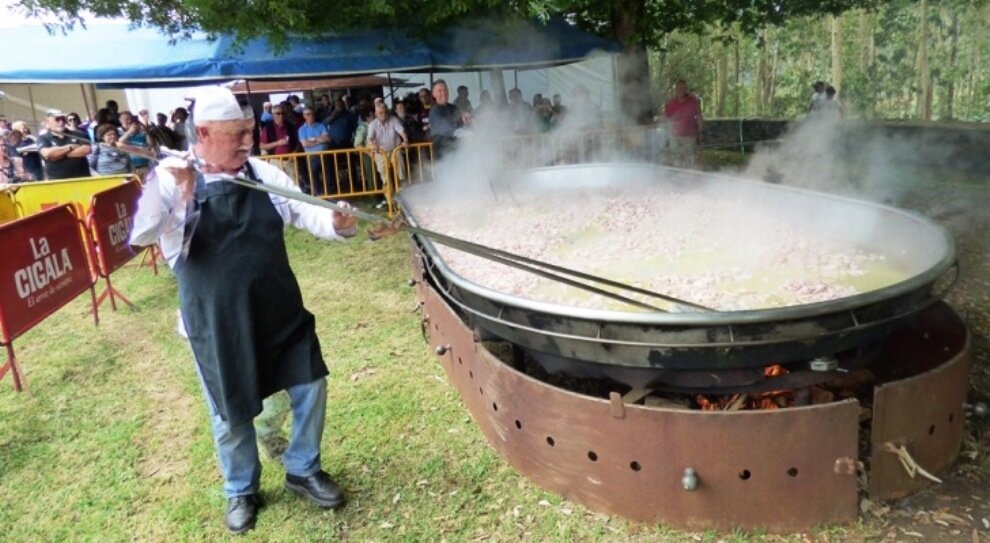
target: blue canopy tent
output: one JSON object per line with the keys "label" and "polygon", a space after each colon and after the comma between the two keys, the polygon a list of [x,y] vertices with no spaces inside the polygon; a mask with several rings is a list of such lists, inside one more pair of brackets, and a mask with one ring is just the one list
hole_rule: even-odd
{"label": "blue canopy tent", "polygon": [[131,29],[122,25],[93,25],[89,28],[51,35],[40,27],[26,27],[5,31],[3,40],[25,54],[0,56],[0,83],[97,83],[118,87],[146,87],[193,84],[238,79],[293,79],[323,76],[411,71],[476,70],[511,67],[530,68],[552,66],[581,60],[595,52],[615,53],[620,50],[617,43],[592,36],[559,19],[553,19],[544,24],[529,22],[472,22],[449,28],[433,36],[422,37],[403,31],[369,31],[289,39],[284,49],[276,53],[266,39],[256,39],[237,46],[229,35],[210,40],[201,35],[175,42],[152,29]]}

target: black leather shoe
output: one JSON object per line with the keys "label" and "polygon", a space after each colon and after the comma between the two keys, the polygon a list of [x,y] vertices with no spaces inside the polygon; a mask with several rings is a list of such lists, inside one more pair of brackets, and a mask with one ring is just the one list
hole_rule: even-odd
{"label": "black leather shoe", "polygon": [[229,498],[225,521],[227,527],[232,533],[239,534],[255,528],[258,510],[260,506],[260,501],[257,495],[246,495]]}
{"label": "black leather shoe", "polygon": [[340,488],[326,472],[320,471],[309,477],[302,477],[286,474],[285,488],[308,499],[319,506],[326,508],[336,508],[342,505],[345,501],[343,492]]}

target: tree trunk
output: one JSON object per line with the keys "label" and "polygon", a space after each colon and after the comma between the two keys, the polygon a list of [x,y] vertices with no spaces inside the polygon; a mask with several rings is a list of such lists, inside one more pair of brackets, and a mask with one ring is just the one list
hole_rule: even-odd
{"label": "tree trunk", "polygon": [[870,118],[875,119],[877,115],[878,102],[880,98],[879,93],[879,84],[878,63],[876,43],[876,17],[871,15],[870,20],[869,49],[869,63],[867,75],[869,81],[871,101],[870,102]]}
{"label": "tree trunk", "polygon": [[631,119],[640,124],[652,123],[652,109],[653,103],[649,81],[649,65],[645,46],[637,42],[637,26],[644,18],[645,0],[617,0],[613,8],[612,19],[615,39],[622,45],[623,49],[618,61],[620,90],[620,101],[624,113]]}
{"label": "tree trunk", "polygon": [[723,45],[719,45],[718,59],[716,69],[717,114],[718,117],[724,117],[727,103],[728,83],[728,49]]}
{"label": "tree trunk", "polygon": [[778,72],[779,60],[779,42],[776,42],[773,47],[772,60],[767,101],[768,113],[773,116],[776,88],[776,76]]}
{"label": "tree trunk", "polygon": [[753,93],[753,98],[756,103],[756,117],[762,116],[766,107],[767,83],[770,78],[769,72],[770,68],[767,58],[767,30],[765,27],[760,33],[760,40],[757,54],[759,55],[756,66],[756,77],[754,78]]}
{"label": "tree trunk", "polygon": [[841,20],[840,16],[830,16],[831,20],[831,85],[837,89],[841,89],[843,76],[842,63],[842,49]]}
{"label": "tree trunk", "polygon": [[973,38],[970,42],[970,59],[968,73],[968,95],[966,117],[970,118],[981,109],[981,105],[978,101],[978,89],[981,83],[980,72],[980,68],[982,61],[981,49],[979,44],[985,43],[986,35],[986,23],[990,23],[990,5],[986,5],[984,13],[973,13],[977,18],[977,23],[971,27],[973,30]]}
{"label": "tree trunk", "polygon": [[736,118],[740,118],[741,112],[741,83],[740,85],[741,77],[741,66],[740,43],[740,37],[737,36],[734,44],[735,64],[735,110],[734,115]]}
{"label": "tree trunk", "polygon": [[[660,50],[657,54],[658,64],[656,71],[656,86],[652,87],[658,93],[654,96],[657,100],[657,104],[665,104],[668,98],[670,83],[669,79],[670,75],[669,58],[669,49],[670,45],[668,36],[664,36]],[[657,114],[662,113],[658,111]]]}
{"label": "tree trunk", "polygon": [[870,20],[871,15],[864,10],[859,13],[859,48],[858,67],[861,74],[866,74],[871,55],[872,27]]}
{"label": "tree trunk", "polygon": [[917,103],[917,109],[918,115],[922,120],[931,121],[931,83],[930,70],[928,62],[928,0],[921,0],[919,7],[919,28],[918,71],[919,89]]}
{"label": "tree trunk", "polygon": [[950,32],[950,58],[948,76],[948,81],[946,105],[946,116],[948,120],[954,119],[955,81],[957,74],[956,69],[958,53],[958,38],[959,34],[958,23],[958,13],[953,13],[951,17]]}

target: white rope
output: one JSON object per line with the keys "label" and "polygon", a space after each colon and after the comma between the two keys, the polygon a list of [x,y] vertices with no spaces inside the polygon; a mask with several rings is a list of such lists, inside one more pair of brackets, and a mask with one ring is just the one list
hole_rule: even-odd
{"label": "white rope", "polygon": [[920,466],[913,458],[904,445],[897,446],[890,442],[885,442],[883,450],[897,456],[901,464],[912,479],[918,474],[925,478],[937,483],[941,484],[943,481]]}

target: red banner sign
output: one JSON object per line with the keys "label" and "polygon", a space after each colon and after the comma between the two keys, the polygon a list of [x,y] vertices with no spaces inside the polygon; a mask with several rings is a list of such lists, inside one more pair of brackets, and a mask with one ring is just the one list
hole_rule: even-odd
{"label": "red banner sign", "polygon": [[122,266],[135,256],[129,244],[130,233],[142,188],[137,181],[132,181],[95,194],[92,198],[90,212],[90,227],[96,243],[96,251],[100,274],[105,277]]}
{"label": "red banner sign", "polygon": [[0,341],[8,343],[94,285],[96,277],[90,271],[86,247],[79,221],[70,204],[63,205],[0,226],[0,296]]}

